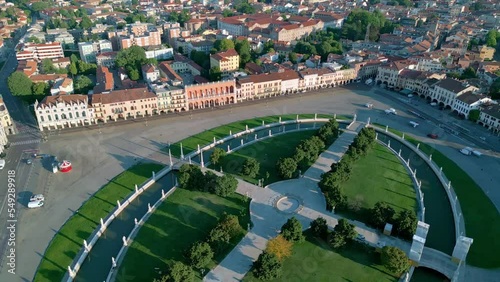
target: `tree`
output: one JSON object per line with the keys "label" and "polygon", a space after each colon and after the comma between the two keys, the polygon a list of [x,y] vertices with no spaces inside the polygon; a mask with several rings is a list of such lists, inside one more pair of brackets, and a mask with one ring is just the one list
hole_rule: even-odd
{"label": "tree", "polygon": [[32,82],[27,75],[23,72],[16,71],[11,74],[8,78],[7,84],[8,84],[9,91],[15,96],[21,96],[32,95]]}
{"label": "tree", "polygon": [[296,64],[298,61],[297,53],[293,52],[290,52],[288,55],[288,59],[294,64]]}
{"label": "tree", "polygon": [[193,190],[202,190],[207,184],[206,178],[203,173],[199,167],[194,165],[184,164],[179,170],[178,179],[180,187],[184,189]]}
{"label": "tree", "polygon": [[69,66],[69,72],[74,76],[75,74],[76,76],[78,72],[76,64],[77,63],[71,62]]}
{"label": "tree", "polygon": [[232,194],[236,191],[238,185],[238,181],[237,180],[234,176],[227,174],[224,175],[216,178],[215,189],[213,193],[217,195],[222,197],[226,197]]}
{"label": "tree", "polygon": [[50,87],[49,87],[48,83],[44,82],[38,82],[40,83],[36,83],[32,84],[32,94],[35,95],[46,95]]}
{"label": "tree", "polygon": [[302,232],[302,224],[295,217],[291,217],[281,228],[281,234],[286,240],[294,242],[301,242],[305,240],[304,236]]}
{"label": "tree", "polygon": [[216,147],[213,151],[210,157],[210,161],[214,166],[219,164],[223,162],[223,158],[226,156],[226,152],[223,149]]}
{"label": "tree", "polygon": [[208,239],[208,243],[216,250],[221,249],[219,248],[229,243],[232,238],[237,235],[241,228],[239,224],[238,216],[224,214],[224,215],[215,228],[210,231]]}
{"label": "tree", "polygon": [[382,248],[381,255],[381,262],[384,266],[395,274],[399,275],[405,271],[410,267],[410,262],[405,253],[405,252],[398,248],[390,246],[386,246]]}
{"label": "tree", "polygon": [[216,40],[214,43],[214,48],[218,51],[226,51],[230,49],[234,49],[235,47],[235,45],[233,41],[229,39],[223,39],[219,40]]}
{"label": "tree", "polygon": [[355,226],[354,225],[349,223],[346,219],[343,218],[338,221],[338,223],[334,228],[334,232],[332,233],[332,237],[330,243],[334,248],[339,248],[353,241],[357,234],[355,230]]}
{"label": "tree", "polygon": [[191,266],[195,268],[200,269],[206,266],[212,259],[214,255],[214,254],[209,244],[205,242],[196,242],[190,249],[188,253],[188,262],[189,260]]}
{"label": "tree", "polygon": [[373,12],[366,11],[361,9],[353,9],[348,16],[343,25],[341,31],[342,37],[355,41],[364,39],[368,25],[370,25],[369,38],[372,41],[377,41],[382,30],[386,26],[384,32],[391,32],[394,27],[391,24],[380,11],[376,10]]}
{"label": "tree", "polygon": [[86,30],[92,27],[93,25],[93,24],[89,17],[88,16],[84,16],[83,18],[82,16],[82,19],[80,23],[80,27],[85,30]]}
{"label": "tree", "polygon": [[230,17],[234,15],[234,14],[231,10],[227,9],[224,9],[222,14],[224,18],[225,17]]}
{"label": "tree", "polygon": [[220,81],[222,78],[222,73],[219,67],[212,67],[209,71],[210,80],[213,81]]}
{"label": "tree", "polygon": [[92,87],[92,80],[88,77],[84,75],[79,75],[81,76],[78,76],[74,84],[74,86],[75,92],[85,94],[89,93],[88,92]]}
{"label": "tree", "polygon": [[282,265],[276,256],[268,252],[264,251],[253,264],[253,273],[256,278],[262,280],[268,280],[280,278],[282,274]]}
{"label": "tree", "polygon": [[463,79],[468,79],[475,78],[477,77],[476,72],[472,67],[467,67],[463,72],[460,78]]}
{"label": "tree", "polygon": [[259,172],[260,168],[260,163],[254,158],[249,158],[244,161],[242,168],[242,172],[243,174],[252,178],[256,177]]}
{"label": "tree", "polygon": [[395,230],[398,235],[406,239],[411,239],[412,237],[415,233],[417,226],[417,218],[414,211],[408,210],[403,210],[398,213],[398,214],[395,220]]}
{"label": "tree", "polygon": [[128,75],[131,80],[136,81],[140,79],[140,75],[138,69],[132,67],[128,67],[130,68],[127,68],[128,72]]}
{"label": "tree", "polygon": [[374,207],[370,210],[370,223],[374,226],[378,228],[382,228],[384,227],[386,223],[392,223],[393,221],[393,217],[396,211],[385,202],[381,201],[382,202],[377,202]]}
{"label": "tree", "polygon": [[493,29],[487,33],[485,38],[486,40],[486,45],[490,47],[496,48],[497,46],[498,42],[497,42],[500,36],[500,34],[497,30]]}
{"label": "tree", "polygon": [[318,218],[312,221],[311,220],[310,226],[311,232],[312,230],[313,235],[324,240],[326,240],[328,235],[328,227],[326,219],[322,218],[323,217],[318,217]]}
{"label": "tree", "polygon": [[235,49],[238,53],[240,56],[240,65],[243,66],[251,60],[251,47],[249,42],[247,41],[249,40],[237,40],[235,44]]}
{"label": "tree", "polygon": [[293,242],[286,240],[282,235],[278,235],[278,236],[274,238],[269,240],[267,243],[266,249],[265,251],[276,256],[277,259],[281,262],[286,258],[291,256],[292,252]]}
{"label": "tree", "polygon": [[256,9],[247,2],[241,2],[240,4],[236,5],[236,10],[241,13],[248,14],[254,14]]}
{"label": "tree", "polygon": [[479,120],[480,114],[480,110],[476,109],[472,109],[474,110],[470,110],[469,115],[469,120],[474,121],[472,122],[477,122]]}
{"label": "tree", "polygon": [[296,161],[292,158],[282,158],[277,162],[276,166],[278,173],[282,179],[289,179],[293,177],[293,175],[297,169],[298,166]]}
{"label": "tree", "polygon": [[500,99],[500,78],[497,78],[490,87],[490,94],[492,99]]}
{"label": "tree", "polygon": [[154,282],[158,281],[159,282],[189,282],[194,280],[195,276],[195,274],[193,270],[190,266],[184,264],[184,263],[177,261],[175,261],[170,267],[167,275],[163,276],[161,280],[157,281],[155,278]]}

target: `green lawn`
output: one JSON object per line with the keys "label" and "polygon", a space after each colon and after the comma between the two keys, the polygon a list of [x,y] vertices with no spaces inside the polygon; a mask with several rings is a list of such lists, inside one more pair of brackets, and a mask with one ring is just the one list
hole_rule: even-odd
{"label": "green lawn", "polygon": [[[398,278],[393,275],[381,265],[379,263],[378,255],[373,248],[357,244],[354,244],[338,251],[334,251],[325,243],[309,235],[306,230],[306,241],[302,243],[296,243],[293,248],[293,255],[283,261],[283,277],[271,281],[299,281],[310,282],[308,281],[321,282],[352,281],[375,281],[379,282],[390,281],[398,281]],[[259,281],[249,272],[242,281],[250,282]]]}
{"label": "green lawn", "polygon": [[[239,132],[244,131],[247,124],[249,129],[261,126],[263,121],[267,124],[278,122],[280,116],[266,116],[268,117],[263,117],[246,120],[242,120],[217,127],[211,129],[194,135],[175,143],[170,146],[172,155],[179,157],[180,155],[180,143],[182,143],[183,149],[183,153],[186,155],[193,151],[197,150],[197,145],[204,146],[213,142],[214,135],[219,140],[229,135],[230,130],[233,134]],[[281,115],[282,121],[297,119],[297,114],[287,114],[285,115]],[[314,114],[300,114],[299,118],[303,119],[308,118],[314,118]],[[318,114],[317,118],[332,118],[332,115]],[[345,118],[337,115],[337,119]]]}
{"label": "green lawn", "polygon": [[[155,211],[141,229],[128,251],[118,273],[126,273],[128,277],[133,277],[133,281],[151,281],[158,276],[156,268],[164,272],[170,262],[177,260],[185,262],[184,254],[194,242],[206,239],[210,231],[217,223],[223,213],[238,215],[242,229],[238,237],[233,240],[232,245],[222,252],[212,263],[209,268],[215,267],[234,247],[239,242],[246,232],[247,225],[250,221],[246,197],[236,194],[228,198],[224,198],[211,194],[178,189]],[[131,281],[124,277],[118,276],[117,281]],[[201,280],[201,275],[196,278]]]}
{"label": "green lawn", "polygon": [[88,239],[91,234],[100,223],[100,218],[105,218],[114,209],[117,200],[122,200],[134,190],[134,185],[143,183],[147,179],[151,177],[152,171],[158,171],[164,167],[158,164],[147,163],[136,165],[117,176],[104,186],[93,196],[80,207],[77,214],[74,215],[65,223],[54,237],[47,248],[35,275],[34,281],[61,281],[67,269],[83,245],[83,240]]}
{"label": "green lawn", "polygon": [[[310,138],[315,134],[317,130],[306,130],[304,131],[294,132],[280,135],[270,138],[264,140],[245,147],[230,154],[225,156],[222,166],[224,172],[230,173],[234,174],[248,182],[255,184],[258,184],[258,179],[265,179],[265,185],[282,180],[278,175],[276,169],[276,164],[279,159],[283,157],[289,157],[293,155],[296,147],[303,140]],[[259,174],[254,179],[239,173],[245,160],[251,157],[257,159],[260,163],[260,169]],[[269,172],[270,178],[266,179],[266,172]]]}
{"label": "green lawn", "polygon": [[[500,241],[497,240],[500,236],[500,215],[494,205],[488,197],[469,175],[455,163],[439,151],[427,144],[405,135],[405,139],[415,145],[420,143],[420,150],[428,155],[432,153],[432,159],[438,166],[443,167],[443,171],[447,177],[451,182],[460,202],[465,222],[467,237],[472,237],[474,241],[469,251],[467,258],[467,263],[476,267],[489,268],[496,268],[500,267],[500,256],[496,255],[500,252]],[[401,136],[401,132],[394,130],[390,131]]]}
{"label": "green lawn", "polygon": [[373,207],[377,201],[384,201],[394,208],[396,212],[404,209],[417,211],[418,205],[416,198],[416,193],[411,179],[406,169],[397,157],[385,147],[375,142],[374,148],[369,151],[367,155],[362,157],[353,164],[352,175],[342,186],[345,194],[349,202],[354,204],[359,208],[359,212],[347,212],[344,214],[348,217],[367,222],[368,218],[368,214],[367,210]]}

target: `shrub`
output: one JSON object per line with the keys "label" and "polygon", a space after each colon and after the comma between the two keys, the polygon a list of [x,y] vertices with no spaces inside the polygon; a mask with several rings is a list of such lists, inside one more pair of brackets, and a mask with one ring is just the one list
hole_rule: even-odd
{"label": "shrub", "polygon": [[326,219],[322,218],[323,217],[318,217],[318,218],[312,221],[311,220],[310,227],[313,234],[313,235],[324,240],[326,240],[328,236],[328,227]]}
{"label": "shrub", "polygon": [[277,163],[276,167],[279,175],[282,179],[289,179],[293,177],[293,175],[297,169],[297,162],[292,158],[281,158]]}
{"label": "shrub", "polygon": [[223,149],[216,147],[213,151],[210,157],[210,161],[214,166],[218,164],[222,163],[223,159],[226,155],[226,153]]}
{"label": "shrub", "polygon": [[282,265],[276,256],[265,251],[264,251],[253,264],[253,273],[256,278],[262,280],[268,280],[280,278],[282,274]]}
{"label": "shrub", "polygon": [[260,168],[260,164],[256,159],[252,158],[247,158],[243,164],[242,169],[242,173],[252,178],[256,177],[259,172]]}
{"label": "shrub", "polygon": [[388,270],[392,271],[395,275],[400,275],[410,267],[410,262],[405,253],[401,249],[394,247],[390,246],[386,246],[382,248],[381,255],[381,262]]}
{"label": "shrub", "polygon": [[206,266],[212,259],[214,255],[214,254],[209,244],[205,242],[196,242],[190,249],[187,255],[189,261],[191,266],[200,269]]}
{"label": "shrub", "polygon": [[194,280],[195,276],[195,274],[192,268],[179,261],[175,261],[169,269],[168,274],[163,276],[159,279],[154,279],[154,282],[189,282]]}
{"label": "shrub", "polygon": [[377,202],[374,207],[370,210],[370,224],[377,228],[384,228],[385,224],[388,223],[393,223],[393,219],[395,212],[395,210],[391,207],[387,203],[382,201],[383,202]]}
{"label": "shrub", "polygon": [[238,181],[237,180],[234,176],[226,174],[220,177],[217,177],[215,181],[215,186],[213,191],[211,192],[217,195],[222,197],[226,197],[232,194],[236,191],[238,185]]}
{"label": "shrub", "polygon": [[291,256],[292,252],[293,242],[286,240],[282,235],[278,235],[278,236],[268,241],[266,248],[266,252],[275,255],[277,259],[281,262],[286,258],[290,256]]}
{"label": "shrub", "polygon": [[414,211],[408,210],[403,210],[398,213],[398,215],[394,221],[395,223],[395,230],[397,234],[405,239],[411,240],[416,230],[417,226],[417,218]]}
{"label": "shrub", "polygon": [[305,239],[302,233],[302,226],[300,222],[294,217],[292,217],[283,225],[281,229],[281,233],[284,238],[289,241],[296,242],[301,242]]}
{"label": "shrub", "polygon": [[354,225],[349,223],[346,219],[340,219],[337,224],[334,228],[334,232],[332,233],[332,237],[330,243],[334,248],[339,248],[352,241],[356,237],[357,233],[355,230],[355,226]]}

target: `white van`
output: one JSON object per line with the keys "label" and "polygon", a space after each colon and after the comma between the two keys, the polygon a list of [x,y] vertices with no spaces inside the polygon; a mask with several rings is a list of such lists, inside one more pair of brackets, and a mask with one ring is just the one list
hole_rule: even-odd
{"label": "white van", "polygon": [[482,153],[476,150],[473,150],[472,152],[475,156],[479,157],[483,154]]}
{"label": "white van", "polygon": [[420,125],[416,122],[412,121],[411,121],[408,123],[415,128],[416,127]]}
{"label": "white van", "polygon": [[35,208],[41,207],[45,204],[44,203],[43,201],[36,200],[38,201],[30,201],[28,204],[28,208],[32,209]]}
{"label": "white van", "polygon": [[5,160],[4,159],[0,159],[0,170],[2,170],[4,168],[5,164]]}
{"label": "white van", "polygon": [[468,150],[471,149],[467,147],[462,149],[461,148],[460,152],[465,155],[471,155],[472,151],[473,150]]}

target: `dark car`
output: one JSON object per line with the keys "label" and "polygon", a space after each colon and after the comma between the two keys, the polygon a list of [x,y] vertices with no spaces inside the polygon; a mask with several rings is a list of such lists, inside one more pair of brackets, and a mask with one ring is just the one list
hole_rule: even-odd
{"label": "dark car", "polygon": [[430,138],[434,139],[438,139],[438,135],[436,134],[429,133],[427,136]]}

